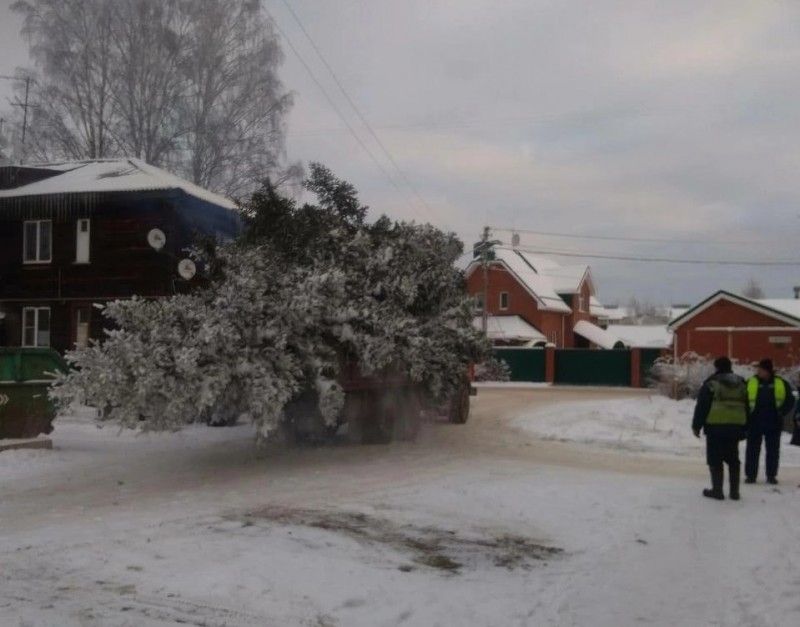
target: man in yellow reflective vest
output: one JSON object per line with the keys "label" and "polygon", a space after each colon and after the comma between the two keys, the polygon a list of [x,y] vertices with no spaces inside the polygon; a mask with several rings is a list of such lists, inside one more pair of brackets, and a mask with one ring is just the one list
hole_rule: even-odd
{"label": "man in yellow reflective vest", "polygon": [[777,485],[778,479],[780,443],[783,426],[783,417],[791,412],[796,404],[791,385],[783,379],[775,375],[773,362],[769,359],[764,359],[758,365],[757,374],[747,382],[748,395],[749,419],[745,468],[746,483],[754,484],[757,480],[762,440],[766,449],[766,473],[768,484]]}
{"label": "man in yellow reflective vest", "polygon": [[740,475],[739,442],[745,438],[748,418],[747,403],[747,387],[744,379],[733,373],[731,360],[727,357],[720,357],[714,363],[716,373],[705,381],[699,392],[694,414],[692,428],[696,437],[701,437],[701,431],[705,431],[707,463],[710,471],[712,488],[702,491],[705,497],[718,500],[724,500],[723,484],[724,480],[724,464],[728,465],[730,489],[729,495],[732,500],[740,500]]}

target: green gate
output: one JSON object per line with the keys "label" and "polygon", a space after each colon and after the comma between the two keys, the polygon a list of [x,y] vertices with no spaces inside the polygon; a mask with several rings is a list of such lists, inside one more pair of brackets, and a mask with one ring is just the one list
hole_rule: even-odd
{"label": "green gate", "polygon": [[497,358],[502,360],[507,363],[511,370],[511,381],[520,382],[544,382],[546,378],[546,369],[545,350],[541,348],[499,348],[494,351]]}
{"label": "green gate", "polygon": [[558,349],[555,355],[555,383],[563,385],[612,386],[627,387],[631,386],[631,372],[632,364],[631,351],[622,349],[608,350],[574,349]]}

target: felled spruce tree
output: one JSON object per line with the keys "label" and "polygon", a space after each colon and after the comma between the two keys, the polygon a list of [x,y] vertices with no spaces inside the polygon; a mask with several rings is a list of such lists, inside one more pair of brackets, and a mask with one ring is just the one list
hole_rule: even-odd
{"label": "felled spruce tree", "polygon": [[317,204],[298,205],[267,183],[241,208],[248,228],[238,242],[197,249],[196,254],[209,279],[207,286],[192,293],[149,301],[137,299],[112,303],[104,309],[112,327],[104,341],[67,355],[75,370],[58,382],[51,393],[62,406],[78,402],[101,408],[103,417],[135,429],[172,430],[217,412],[254,422],[263,437],[279,425],[285,405],[304,391],[315,391],[324,420],[334,424],[343,406],[344,394],[337,381],[343,358],[355,360],[367,376],[391,365],[426,387],[434,397],[443,398],[461,384],[468,364],[481,356],[486,346],[472,324],[472,309],[465,292],[463,273],[454,265],[464,251],[460,240],[429,226],[393,222],[384,217],[373,224],[366,224],[367,208],[360,205],[355,189],[315,163],[305,187],[317,197]]}

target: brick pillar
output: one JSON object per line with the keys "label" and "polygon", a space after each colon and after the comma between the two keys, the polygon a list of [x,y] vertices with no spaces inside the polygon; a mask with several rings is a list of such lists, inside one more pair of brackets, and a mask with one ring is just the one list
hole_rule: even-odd
{"label": "brick pillar", "polygon": [[554,345],[548,344],[545,349],[545,382],[551,384],[555,383],[555,363],[556,349]]}
{"label": "brick pillar", "polygon": [[637,348],[633,348],[631,351],[631,373],[630,377],[631,383],[631,387],[636,388],[642,388],[641,373],[641,351]]}

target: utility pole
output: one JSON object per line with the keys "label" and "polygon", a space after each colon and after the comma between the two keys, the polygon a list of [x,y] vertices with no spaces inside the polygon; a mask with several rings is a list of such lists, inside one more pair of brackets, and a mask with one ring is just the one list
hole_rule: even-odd
{"label": "utility pole", "polygon": [[490,230],[488,226],[485,226],[483,232],[481,240],[481,263],[483,275],[483,295],[482,318],[482,331],[485,337],[488,332],[488,278],[489,256],[489,243]]}
{"label": "utility pole", "polygon": [[489,269],[491,258],[491,251],[493,246],[502,244],[497,240],[490,240],[491,230],[489,226],[485,226],[479,243],[480,249],[480,254],[483,277],[483,296],[482,319],[482,331],[485,337],[488,333],[488,308],[489,286]]}
{"label": "utility pole", "polygon": [[33,80],[29,75],[23,78],[16,76],[8,76],[2,75],[0,78],[8,80],[20,81],[24,81],[25,85],[24,96],[24,101],[20,102],[18,98],[11,102],[12,106],[16,106],[22,108],[23,112],[23,119],[21,140],[22,150],[22,160],[20,161],[24,163],[26,156],[26,140],[28,121],[28,110],[36,106],[30,103],[30,87]]}

